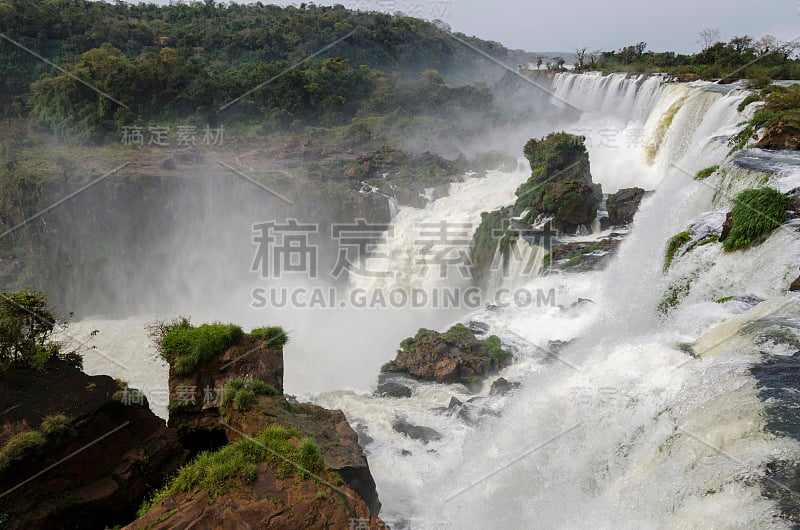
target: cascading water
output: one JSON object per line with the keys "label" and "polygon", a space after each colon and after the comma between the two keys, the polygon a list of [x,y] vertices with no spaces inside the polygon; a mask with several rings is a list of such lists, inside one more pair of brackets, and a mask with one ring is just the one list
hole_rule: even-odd
{"label": "cascading water", "polygon": [[[719,226],[737,190],[767,183],[785,192],[800,185],[800,162],[795,155],[774,155],[751,149],[728,159],[727,139],[753,109],[735,110],[744,95],[739,89],[713,90],[706,84],[672,84],[658,78],[557,74],[552,85],[558,100],[570,101],[586,112],[551,128],[586,135],[593,175],[607,194],[632,185],[655,191],[644,202],[616,257],[604,271],[536,276],[544,252],[538,247],[518,241],[506,272],[495,266],[490,286],[518,286],[555,293],[555,303],[516,307],[493,307],[451,316],[484,322],[514,352],[515,363],[497,374],[523,386],[511,394],[491,396],[485,387],[466,415],[446,408],[452,397],[466,403],[472,396],[463,386],[404,382],[414,391],[409,399],[374,397],[366,385],[351,385],[359,390],[320,391],[301,387],[301,398],[345,411],[351,423],[367,434],[366,451],[383,505],[382,518],[397,528],[785,528],[776,502],[764,496],[762,484],[769,461],[800,461],[800,445],[790,436],[770,431],[771,413],[750,370],[762,351],[775,356],[793,353],[791,337],[800,344],[798,300],[785,292],[800,263],[800,241],[792,224],[785,225],[759,247],[725,255],[717,245],[701,245],[677,256],[667,273],[662,273],[665,242],[673,235],[690,227],[694,238]],[[466,280],[419,275],[418,232],[420,223],[478,224],[481,212],[514,202],[514,189],[528,177],[529,167],[513,173],[494,172],[450,186],[450,194],[421,209],[403,208],[393,213],[392,234],[381,243],[376,268],[398,272],[391,279],[353,278],[352,287],[372,290],[466,284]],[[166,385],[164,366],[153,359],[143,363],[144,321],[128,321],[137,332],[113,332],[116,351],[131,349],[125,370],[91,351],[86,354],[87,371],[130,378],[133,386]],[[396,432],[391,426],[397,417],[438,430],[442,437],[424,444]],[[367,336],[359,346],[376,366],[392,357],[395,349]],[[676,308],[667,316],[659,315],[658,306],[673,286],[691,282]],[[398,336],[412,336],[420,319],[398,320],[391,314]],[[341,333],[340,321],[314,328],[321,342]],[[696,171],[719,163],[722,168],[706,181],[694,181]],[[299,377],[290,364],[302,355],[287,353],[287,388]],[[352,314],[353,328],[372,329],[366,314]],[[98,322],[82,322],[71,331],[88,333]],[[428,327],[445,327],[440,316],[422,323]],[[778,406],[798,408],[798,402],[779,401]],[[548,346],[557,342],[563,346],[556,356]],[[259,322],[263,315],[238,319]],[[780,324],[782,333],[767,333]]]}
{"label": "cascading water", "polygon": [[[527,286],[531,289],[556,289],[559,307],[497,308],[477,312],[469,318],[487,323],[515,353],[516,363],[499,375],[524,384],[515,395],[482,399],[483,413],[475,426],[444,409],[451,398],[468,399],[460,386],[415,384],[412,397],[404,400],[334,392],[315,396],[316,401],[345,410],[351,421],[364,425],[373,441],[366,447],[384,505],[384,517],[401,527],[506,528],[786,528],[775,502],[764,497],[761,483],[769,461],[800,459],[800,445],[791,436],[777,436],[767,429],[767,411],[749,367],[761,361],[757,352],[784,353],[787,345],[760,341],[748,326],[778,318],[799,323],[798,300],[784,294],[800,260],[800,238],[785,226],[760,247],[736,254],[723,254],[718,246],[707,245],[678,258],[666,276],[661,272],[666,239],[692,224],[720,224],[719,207],[730,208],[733,186],[729,172],[702,183],[693,179],[698,169],[723,162],[728,152],[727,139],[744,117],[735,110],[743,92],[716,93],[702,85],[671,85],[651,80],[560,74],[554,82],[559,97],[586,103],[593,110],[565,128],[569,131],[617,123],[623,130],[642,129],[645,136],[639,144],[613,147],[589,144],[593,173],[608,193],[628,183],[656,191],[643,205],[617,257],[605,271],[537,277]],[[443,439],[423,445],[392,431],[391,422],[396,415],[443,432]],[[800,168],[751,151],[739,156],[772,160],[772,185],[785,191],[796,184]],[[683,277],[693,278],[688,297],[666,318],[656,309],[672,283]],[[544,354],[549,341],[571,341],[555,360]],[[771,178],[750,160],[748,171],[760,179]],[[718,297],[742,295],[742,302],[714,303]],[[757,312],[745,295],[767,300]],[[739,166],[731,159],[722,166],[733,174]],[[455,192],[451,199],[470,201],[471,195]],[[570,308],[581,297],[595,302]],[[685,353],[693,341],[696,358]]]}

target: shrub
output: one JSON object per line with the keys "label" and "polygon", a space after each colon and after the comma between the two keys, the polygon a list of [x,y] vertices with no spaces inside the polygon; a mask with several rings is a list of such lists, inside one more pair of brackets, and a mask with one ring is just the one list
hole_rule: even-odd
{"label": "shrub", "polygon": [[220,403],[220,410],[224,415],[228,405],[232,403],[234,409],[238,412],[247,412],[257,400],[257,396],[261,395],[272,396],[277,396],[282,394],[279,390],[263,381],[255,380],[245,382],[239,379],[233,379],[228,381],[224,389]]}
{"label": "shrub", "polygon": [[734,200],[733,219],[730,232],[723,242],[723,249],[728,252],[747,248],[755,241],[766,236],[784,222],[790,202],[788,198],[780,192],[772,188],[760,188],[758,189],[748,189],[739,193]]}
{"label": "shrub", "polygon": [[0,291],[0,369],[13,365],[42,369],[47,362],[56,357],[79,369],[82,365],[82,358],[76,351],[62,352],[60,344],[49,340],[57,325],[65,326],[64,322],[58,321],[47,306],[47,298],[45,294],[37,291],[23,290],[16,292],[8,292]]}
{"label": "shrub", "polygon": [[48,415],[43,419],[40,426],[40,430],[48,439],[60,441],[71,437],[76,433],[70,421],[64,414]]}
{"label": "shrub", "polygon": [[243,335],[242,328],[233,324],[224,324],[220,323],[204,324],[197,327],[191,326],[187,321],[166,330],[159,343],[161,356],[166,360],[177,375],[187,375],[195,371],[199,364],[209,361],[214,357],[223,353],[226,349],[240,341]]}
{"label": "shrub", "polygon": [[0,473],[6,470],[13,460],[20,457],[38,450],[45,445],[46,441],[45,437],[40,432],[31,430],[19,433],[11,437],[0,450]]}
{"label": "shrub", "polygon": [[265,340],[268,346],[282,347],[286,345],[289,339],[287,334],[283,328],[278,326],[271,326],[267,327],[254,328],[249,334],[250,337],[259,340]]}
{"label": "shrub", "polygon": [[247,389],[251,391],[255,395],[260,395],[275,396],[280,395],[280,392],[274,387],[260,380],[252,380],[245,385]]}

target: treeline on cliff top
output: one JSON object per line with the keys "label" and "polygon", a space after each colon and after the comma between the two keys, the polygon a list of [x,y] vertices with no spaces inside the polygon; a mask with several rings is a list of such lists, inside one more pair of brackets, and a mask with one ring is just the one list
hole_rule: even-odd
{"label": "treeline on cliff top", "polygon": [[677,76],[684,80],[721,78],[754,80],[760,85],[766,85],[773,80],[784,79],[800,79],[800,61],[797,56],[800,44],[794,40],[782,41],[770,35],[757,38],[746,35],[734,37],[727,42],[721,41],[717,30],[703,30],[699,36],[700,52],[692,54],[680,54],[672,51],[658,52],[647,50],[647,42],[641,42],[613,51],[600,51],[588,52],[586,48],[576,50],[575,70],[623,71],[639,73],[662,72]]}
{"label": "treeline on cliff top", "polygon": [[[7,116],[30,116],[59,136],[78,140],[95,139],[131,123],[197,118],[208,124],[241,122],[264,124],[266,131],[302,124],[329,126],[345,124],[357,115],[381,115],[397,111],[432,115],[485,110],[491,99],[487,90],[463,84],[485,76],[489,69],[502,70],[451,36],[441,25],[406,16],[350,11],[341,6],[327,7],[310,6],[290,7],[266,6],[260,3],[222,5],[211,1],[163,6],[118,4],[80,0],[4,0],[0,2],[0,24],[10,39],[64,68],[56,69],[6,39],[0,45],[0,85],[2,112]],[[497,43],[455,34],[458,39],[513,64],[523,53],[509,51]],[[81,79],[109,96],[103,97],[77,80]]]}

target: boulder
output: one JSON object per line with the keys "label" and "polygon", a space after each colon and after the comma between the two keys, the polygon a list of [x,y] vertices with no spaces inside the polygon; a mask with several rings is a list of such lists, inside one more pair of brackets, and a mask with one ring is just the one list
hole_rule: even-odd
{"label": "boulder", "polygon": [[406,398],[411,397],[412,393],[412,390],[406,386],[399,383],[391,379],[379,383],[376,390],[375,395],[381,397]]}
{"label": "boulder", "polygon": [[14,435],[31,429],[47,433],[43,420],[46,416],[63,415],[69,422],[71,434],[48,440],[45,445],[10,461],[0,475],[0,490],[6,492],[2,501],[8,528],[95,528],[100,529],[132,521],[142,501],[182,465],[188,455],[162,420],[152,413],[145,397],[106,376],[90,376],[62,361],[54,361],[41,371],[19,368],[10,368],[0,373],[0,400],[2,411],[0,418],[0,447]]}
{"label": "boulder", "polygon": [[800,291],[800,276],[792,282],[790,286],[789,290],[794,292],[799,291]]}
{"label": "boulder", "polygon": [[521,384],[517,382],[510,382],[505,379],[501,377],[491,383],[490,395],[504,395],[513,390],[521,386]]}
{"label": "boulder", "polygon": [[414,425],[403,419],[396,419],[392,425],[393,429],[398,432],[407,436],[412,439],[421,441],[422,443],[426,444],[433,441],[441,440],[442,436],[439,432],[432,428],[423,426]]}
{"label": "boulder", "polygon": [[609,216],[608,222],[612,225],[626,225],[631,223],[645,193],[642,188],[634,187],[621,189],[617,192],[609,196],[606,203]]}
{"label": "boulder", "polygon": [[800,150],[800,130],[796,125],[779,120],[766,128],[762,137],[756,145],[758,148],[776,150]]}
{"label": "boulder", "polygon": [[474,332],[462,324],[457,324],[442,334],[432,330],[420,329],[415,337],[405,339],[402,343],[395,360],[389,364],[389,370],[407,373],[417,379],[442,383],[460,383],[472,389],[480,385],[480,380],[510,363],[512,357],[510,353],[502,349],[499,337],[491,336],[483,340],[477,339]]}

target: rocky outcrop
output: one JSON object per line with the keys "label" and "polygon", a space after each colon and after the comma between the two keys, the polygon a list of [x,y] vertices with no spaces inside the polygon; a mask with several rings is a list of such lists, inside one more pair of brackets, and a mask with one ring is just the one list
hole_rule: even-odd
{"label": "rocky outcrop", "polygon": [[589,158],[584,138],[566,133],[553,133],[540,140],[532,139],[525,145],[524,154],[529,161],[532,169],[531,177],[517,189],[516,194],[518,198],[513,208],[515,215],[524,215],[522,219],[523,223],[532,224],[539,215],[552,216],[552,225],[555,229],[573,234],[580,225],[588,225],[593,221],[602,196],[600,185],[593,182],[589,167]]}
{"label": "rocky outcrop", "polygon": [[[335,473],[354,491],[359,495],[371,513],[377,516],[380,506],[376,486],[356,433],[340,410],[329,410],[310,404],[291,403],[282,395],[283,383],[283,342],[245,336],[222,353],[199,365],[193,373],[181,376],[170,366],[169,386],[171,402],[169,424],[184,445],[194,453],[204,450],[214,450],[236,441],[244,435],[254,435],[270,424],[294,430],[316,442],[328,470]],[[243,389],[251,399],[238,401],[225,396],[225,392],[232,392],[232,382],[260,381],[272,388],[267,392],[253,392]]]}
{"label": "rocky outcrop", "polygon": [[169,374],[170,406],[169,425],[179,437],[182,444],[194,453],[204,450],[213,450],[225,444],[228,437],[220,422],[218,408],[224,387],[230,380],[261,380],[274,388],[281,393],[283,389],[283,367],[282,346],[274,345],[265,340],[260,340],[244,335],[240,341],[206,363],[201,363],[193,373],[179,376],[171,365]]}
{"label": "rocky outcrop", "polygon": [[[0,446],[4,446],[19,433],[36,431],[45,437],[46,443],[10,460],[0,474],[0,491],[7,492],[0,501],[0,512],[6,516],[4,528],[96,528],[100,529],[132,520],[140,503],[185,461],[187,454],[163,421],[150,411],[145,397],[105,376],[90,376],[60,361],[55,361],[44,370],[13,368],[0,372]],[[52,422],[43,419],[61,415],[67,420],[57,438],[49,435],[53,430]]]}
{"label": "rocky outcrop", "polygon": [[402,342],[396,358],[385,367],[385,371],[406,373],[417,379],[442,383],[460,383],[471,389],[480,385],[481,379],[511,363],[512,355],[503,349],[498,337],[492,336],[482,340],[477,339],[472,331],[462,324],[457,324],[444,333],[421,328],[415,337],[406,339]]}
{"label": "rocky outcrop", "polygon": [[347,486],[335,486],[335,476],[330,472],[321,477],[327,484],[318,482],[316,478],[284,478],[268,462],[260,462],[254,469],[255,479],[251,482],[236,478],[236,486],[218,497],[212,497],[207,488],[191,493],[178,493],[163,500],[142,517],[124,528],[129,530],[140,529],[157,530],[198,528],[216,528],[237,529],[260,528],[293,529],[298,528],[320,528],[341,529],[354,528],[389,529],[378,517],[372,514],[363,500]]}
{"label": "rocky outcrop", "polygon": [[800,291],[800,276],[792,282],[790,286],[789,290],[794,292],[799,291]]}
{"label": "rocky outcrop", "polygon": [[800,150],[800,129],[794,124],[783,120],[779,120],[766,128],[763,135],[757,144],[757,147],[762,149],[783,150]]}
{"label": "rocky outcrop", "polygon": [[[282,396],[263,396],[247,411],[226,410],[227,422],[226,431],[229,443],[239,439],[243,434],[254,435],[268,425],[276,425],[289,429],[296,429],[302,436],[311,438],[316,442],[327,468],[339,475],[344,482],[360,496],[374,515],[378,514],[381,506],[374,479],[371,474],[367,460],[358,441],[358,434],[352,429],[342,411],[338,410],[330,410],[311,404],[290,403]],[[216,416],[216,422],[220,423],[221,419]]]}
{"label": "rocky outcrop", "polygon": [[610,225],[615,226],[626,225],[631,223],[645,193],[642,188],[635,187],[621,189],[616,193],[609,195],[606,202]]}

